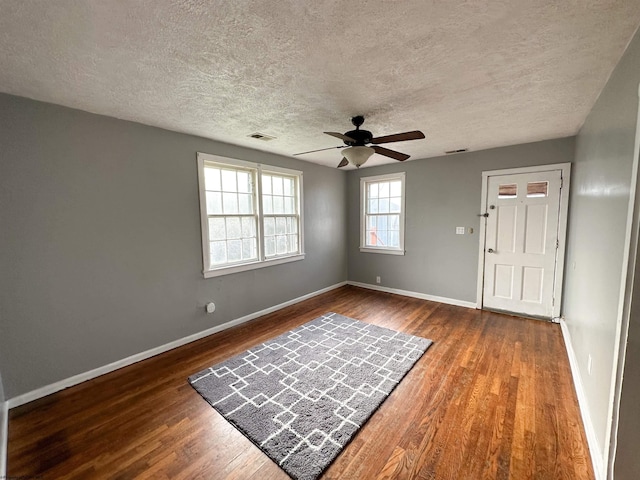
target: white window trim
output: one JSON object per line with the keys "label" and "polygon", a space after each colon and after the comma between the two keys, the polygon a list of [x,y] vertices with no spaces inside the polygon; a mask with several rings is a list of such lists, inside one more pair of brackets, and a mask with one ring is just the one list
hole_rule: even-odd
{"label": "white window trim", "polygon": [[[262,268],[301,260],[305,259],[304,246],[304,239],[303,172],[269,165],[265,165],[221,156],[198,152],[197,157],[199,194],[202,243],[203,277],[209,278]],[[251,262],[218,267],[211,269],[206,268],[210,265],[209,252],[209,231],[205,189],[204,170],[206,162],[227,165],[233,167],[244,167],[258,170],[255,188],[256,206],[258,217],[257,233],[258,237],[259,259]],[[261,177],[263,173],[285,174],[297,177],[298,198],[299,206],[299,253],[285,256],[280,256],[273,258],[264,258],[264,244]]]}
{"label": "white window trim", "polygon": [[[397,173],[365,177],[360,177],[360,252],[367,253],[398,255],[405,255],[404,241],[405,233],[405,172],[399,172]],[[401,180],[401,210],[399,219],[400,223],[399,242],[400,246],[398,248],[382,247],[365,246],[366,205],[367,197],[366,184],[373,182],[385,181],[388,180]]]}

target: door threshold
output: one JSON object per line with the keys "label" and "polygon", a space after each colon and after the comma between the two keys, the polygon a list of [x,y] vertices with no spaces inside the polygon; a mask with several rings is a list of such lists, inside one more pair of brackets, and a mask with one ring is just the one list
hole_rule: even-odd
{"label": "door threshold", "polygon": [[551,323],[558,323],[553,321],[553,318],[542,316],[527,314],[519,312],[515,312],[504,310],[483,307],[481,310],[486,311],[508,315],[528,319],[543,321]]}

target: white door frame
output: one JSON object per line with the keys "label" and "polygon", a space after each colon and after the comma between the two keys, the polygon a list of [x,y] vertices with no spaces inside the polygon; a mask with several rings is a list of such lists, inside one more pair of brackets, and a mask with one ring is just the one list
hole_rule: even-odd
{"label": "white door frame", "polygon": [[[497,170],[489,171],[482,171],[481,215],[487,212],[487,201],[488,181],[491,176],[518,174],[561,170],[562,186],[560,196],[560,205],[558,231],[558,245],[553,289],[555,301],[552,310],[553,319],[559,317],[562,299],[562,291],[566,241],[568,210],[570,178],[571,162],[564,163]],[[486,239],[486,220],[480,222],[477,292],[476,308],[481,309],[483,305],[483,294]]]}

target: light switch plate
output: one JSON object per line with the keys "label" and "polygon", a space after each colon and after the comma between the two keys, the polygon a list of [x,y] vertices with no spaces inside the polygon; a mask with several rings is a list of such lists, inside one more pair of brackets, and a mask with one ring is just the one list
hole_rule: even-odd
{"label": "light switch plate", "polygon": [[465,233],[465,227],[456,227],[456,234],[459,235],[464,235]]}

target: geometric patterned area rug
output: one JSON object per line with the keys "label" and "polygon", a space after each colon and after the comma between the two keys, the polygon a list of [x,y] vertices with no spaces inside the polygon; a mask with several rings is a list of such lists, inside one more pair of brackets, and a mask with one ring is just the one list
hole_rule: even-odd
{"label": "geometric patterned area rug", "polygon": [[189,377],[189,382],[215,409],[295,480],[312,480],[319,477],[429,347],[433,341],[347,318],[335,313],[327,314]]}

